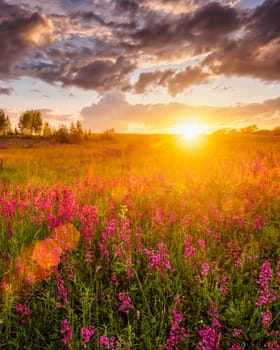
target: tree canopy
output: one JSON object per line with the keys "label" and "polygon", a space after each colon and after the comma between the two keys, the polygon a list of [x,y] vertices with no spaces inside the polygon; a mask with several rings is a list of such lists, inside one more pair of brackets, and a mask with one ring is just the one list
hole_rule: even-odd
{"label": "tree canopy", "polygon": [[3,110],[1,108],[0,113],[0,135],[6,135],[10,133],[11,131],[11,125],[9,117],[6,115],[5,114]]}
{"label": "tree canopy", "polygon": [[42,132],[43,122],[41,114],[42,113],[38,110],[28,110],[21,115],[19,119],[18,126],[19,129],[22,134],[27,135],[38,135]]}

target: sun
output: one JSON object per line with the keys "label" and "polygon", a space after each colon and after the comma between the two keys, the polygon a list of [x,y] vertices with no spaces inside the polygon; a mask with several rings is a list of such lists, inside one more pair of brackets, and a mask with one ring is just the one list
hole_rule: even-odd
{"label": "sun", "polygon": [[190,142],[192,142],[198,139],[205,131],[205,127],[203,124],[199,123],[187,123],[189,124],[185,124],[176,126],[175,131],[176,129],[176,133],[182,135],[184,139]]}

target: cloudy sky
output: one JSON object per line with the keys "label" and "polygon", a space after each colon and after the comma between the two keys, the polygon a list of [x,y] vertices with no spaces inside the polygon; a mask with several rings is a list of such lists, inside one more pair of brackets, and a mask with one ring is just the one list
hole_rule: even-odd
{"label": "cloudy sky", "polygon": [[280,124],[280,0],[221,0],[217,2],[198,0],[0,0],[0,107],[6,111],[13,123],[17,123],[19,115],[27,109],[41,109],[44,119],[55,125],[80,119],[85,127],[98,132],[112,127],[121,132],[169,132],[187,123],[196,121],[205,125],[210,130],[226,127],[242,127],[255,122],[261,128],[272,128]]}

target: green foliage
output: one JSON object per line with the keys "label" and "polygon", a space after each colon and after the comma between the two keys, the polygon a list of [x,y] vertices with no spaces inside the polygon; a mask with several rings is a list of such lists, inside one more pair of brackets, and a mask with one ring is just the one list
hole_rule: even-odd
{"label": "green foliage", "polygon": [[52,127],[51,126],[48,122],[44,122],[43,128],[43,132],[42,133],[44,137],[48,137],[54,134],[52,133],[54,132]]}
{"label": "green foliage", "polygon": [[100,136],[100,139],[105,140],[110,140],[114,139],[115,135],[116,134],[114,129],[112,128],[108,129],[107,129],[104,131],[103,132]]}
{"label": "green foliage", "polygon": [[[164,346],[174,331],[185,329],[188,338],[169,348],[175,350],[202,349],[200,331],[211,329],[221,334],[218,344],[207,349],[230,349],[235,343],[248,350],[268,348],[269,342],[276,341],[279,324],[280,298],[268,299],[268,303],[257,306],[258,298],[262,295],[260,279],[269,275],[265,285],[271,293],[279,293],[279,219],[279,182],[278,173],[279,145],[274,143],[260,144],[209,145],[203,149],[184,149],[170,144],[161,151],[152,147],[159,140],[145,136],[146,154],[142,152],[143,137],[117,135],[117,146],[126,150],[129,142],[140,145],[121,157],[108,156],[103,142],[81,143],[70,147],[63,145],[39,146],[26,152],[19,147],[5,150],[7,165],[6,173],[0,173],[2,183],[0,189],[0,349],[82,349],[81,329],[94,325],[94,334],[87,345],[87,349],[107,349],[100,345],[100,337],[114,337],[119,343],[114,349],[168,349]],[[64,251],[57,266],[49,271],[48,275],[33,284],[12,280],[14,284],[22,282],[24,287],[16,293],[2,286],[6,276],[20,270],[17,259],[25,249],[38,241],[51,236],[54,227],[62,222],[72,222],[82,235],[75,251]],[[132,306],[127,313],[120,310],[120,293],[128,292]],[[67,345],[63,345],[62,323],[66,319],[72,332],[72,338]],[[15,310],[18,302],[33,312],[22,321],[21,314]],[[263,312],[271,312],[270,325],[263,325]],[[71,128],[61,127],[64,134],[74,133],[76,125]],[[59,289],[66,294],[67,302],[59,299]],[[215,312],[208,312],[213,301],[216,306]],[[95,212],[99,222],[93,221]],[[264,261],[269,268],[263,269]],[[176,323],[179,316],[183,319]]]}
{"label": "green foliage", "polygon": [[73,143],[79,143],[83,140],[84,136],[84,132],[80,121],[79,120],[75,123],[71,122],[70,129],[70,141]]}
{"label": "green foliage", "polygon": [[56,130],[54,135],[56,140],[61,143],[70,143],[70,137],[69,132],[68,127],[62,124],[62,125],[61,124],[57,130]]}
{"label": "green foliage", "polygon": [[9,117],[6,115],[2,109],[0,109],[0,135],[8,135],[11,131],[11,125]]}
{"label": "green foliage", "polygon": [[18,127],[21,132],[21,134],[26,135],[40,135],[42,130],[43,124],[41,113],[39,110],[28,110],[20,116],[18,124]]}
{"label": "green foliage", "polygon": [[75,143],[79,144],[84,138],[84,132],[80,121],[75,122],[77,123],[71,122],[69,129],[68,127],[64,125],[60,125],[58,129],[54,132],[55,138],[58,142],[63,143]]}

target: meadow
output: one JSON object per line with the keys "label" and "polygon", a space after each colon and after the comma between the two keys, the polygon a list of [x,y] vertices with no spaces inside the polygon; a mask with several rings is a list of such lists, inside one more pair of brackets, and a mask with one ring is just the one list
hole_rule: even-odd
{"label": "meadow", "polygon": [[155,350],[198,349],[203,350],[280,349],[280,260],[280,139],[267,137],[208,138],[192,145],[175,136],[117,135],[111,140],[101,140],[97,137],[79,145],[64,145],[47,142],[34,142],[34,147],[26,148],[13,139],[0,152],[3,162],[0,177],[0,349],[58,350],[63,349],[148,349]]}

